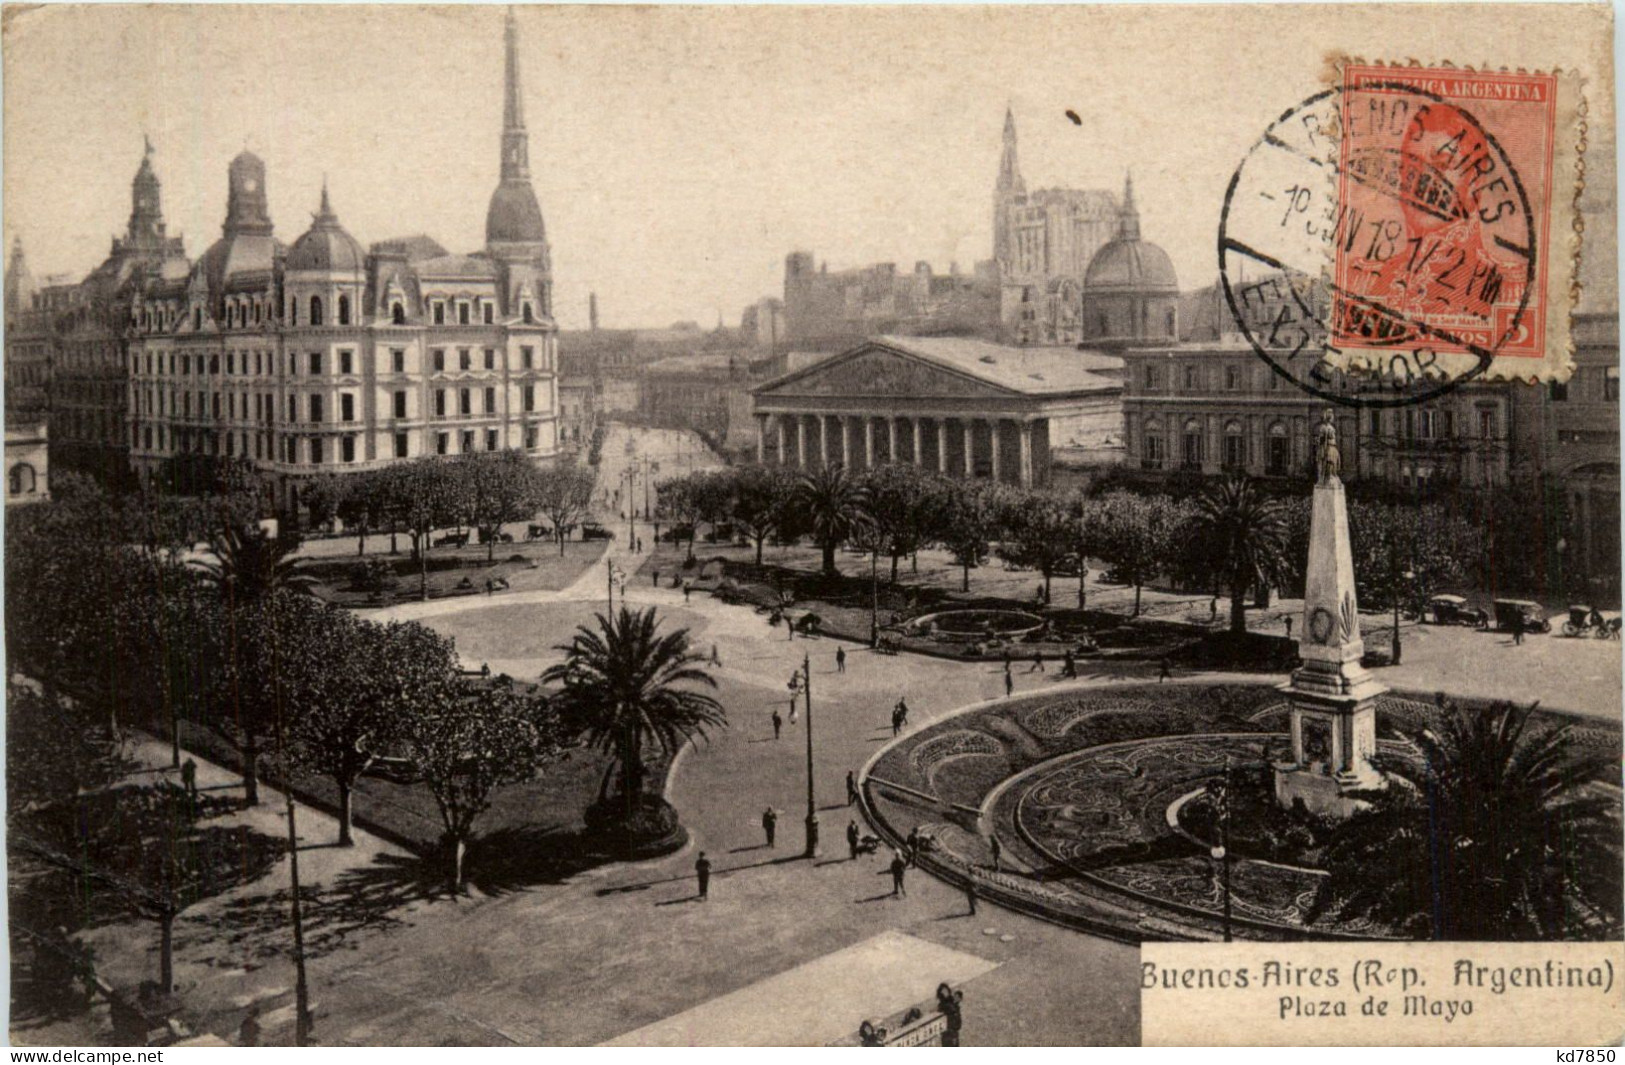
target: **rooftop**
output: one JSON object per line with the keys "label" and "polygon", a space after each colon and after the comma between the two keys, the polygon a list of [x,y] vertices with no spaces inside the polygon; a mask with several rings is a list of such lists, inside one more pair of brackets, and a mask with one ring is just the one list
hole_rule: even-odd
{"label": "rooftop", "polygon": [[972,338],[879,336],[865,343],[882,345],[1024,394],[1041,395],[1120,389],[1123,360],[1114,355],[1071,347],[1012,347]]}

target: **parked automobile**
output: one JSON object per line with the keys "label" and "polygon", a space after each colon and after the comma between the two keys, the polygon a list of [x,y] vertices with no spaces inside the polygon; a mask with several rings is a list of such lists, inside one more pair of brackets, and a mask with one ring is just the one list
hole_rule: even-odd
{"label": "parked automobile", "polygon": [[1433,624],[1448,625],[1462,625],[1481,628],[1487,626],[1488,616],[1484,610],[1472,607],[1464,597],[1453,595],[1438,595],[1431,598],[1428,603],[1428,611],[1431,615]]}
{"label": "parked automobile", "polygon": [[677,543],[691,540],[694,534],[694,527],[690,525],[675,525],[660,534],[659,539],[664,542]]}
{"label": "parked automobile", "polygon": [[513,543],[513,536],[498,529],[489,539],[484,530],[478,530],[478,543],[485,544],[489,542],[502,543]]}
{"label": "parked automobile", "polygon": [[1516,619],[1521,618],[1522,630],[1527,633],[1549,633],[1552,627],[1550,620],[1546,617],[1544,609],[1540,604],[1530,601],[1507,599],[1496,599],[1494,603],[1494,627],[1500,631],[1512,631]]}
{"label": "parked automobile", "polygon": [[611,540],[615,537],[612,531],[595,522],[585,522],[580,527],[582,540]]}
{"label": "parked automobile", "polygon": [[467,545],[469,537],[468,531],[448,533],[434,540],[433,546],[438,547],[450,546],[455,547],[463,547]]}
{"label": "parked automobile", "polygon": [[553,530],[545,524],[531,523],[527,525],[527,540],[551,539],[553,536]]}

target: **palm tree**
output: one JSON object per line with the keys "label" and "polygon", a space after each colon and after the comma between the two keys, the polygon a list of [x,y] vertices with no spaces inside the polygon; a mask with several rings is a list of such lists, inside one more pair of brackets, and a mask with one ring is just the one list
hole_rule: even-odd
{"label": "palm tree", "polygon": [[300,561],[293,557],[301,543],[297,536],[280,536],[273,538],[257,527],[228,524],[211,540],[210,550],[215,560],[193,562],[207,582],[215,586],[227,604],[248,603],[264,599],[278,591],[309,591],[315,583],[315,578],[299,571]]}
{"label": "palm tree", "polygon": [[794,505],[800,507],[815,539],[822,551],[822,572],[827,576],[836,576],[835,551],[860,525],[869,519],[869,496],[863,484],[838,463],[813,470],[803,475],[794,495]]}
{"label": "palm tree", "polygon": [[1282,502],[1265,497],[1254,480],[1244,474],[1234,474],[1207,492],[1199,500],[1194,529],[1195,537],[1215,574],[1227,584],[1230,596],[1230,631],[1235,634],[1246,633],[1245,599],[1249,589],[1282,583],[1285,571],[1286,511]]}
{"label": "palm tree", "polygon": [[1340,827],[1327,849],[1327,876],[1317,891],[1308,916],[1366,919],[1405,935],[1450,940],[1617,938],[1621,925],[1621,832],[1617,804],[1595,782],[1617,778],[1618,769],[1604,753],[1576,750],[1571,726],[1529,725],[1534,709],[1500,703],[1482,712],[1446,705],[1444,720],[1409,737],[1421,755],[1420,762],[1379,756],[1372,761],[1389,776],[1390,787],[1367,797],[1373,805]]}
{"label": "palm tree", "polygon": [[556,647],[566,658],[543,673],[543,682],[562,684],[557,704],[566,721],[577,727],[591,747],[610,756],[612,769],[618,767],[626,826],[631,826],[643,789],[646,745],[653,744],[668,758],[689,741],[705,738],[707,728],[727,726],[726,714],[717,699],[701,688],[716,688],[716,681],[701,665],[704,656],[691,650],[688,629],[661,634],[655,607],[635,614],[623,606],[615,616],[597,615],[597,631],[581,625],[569,644]]}

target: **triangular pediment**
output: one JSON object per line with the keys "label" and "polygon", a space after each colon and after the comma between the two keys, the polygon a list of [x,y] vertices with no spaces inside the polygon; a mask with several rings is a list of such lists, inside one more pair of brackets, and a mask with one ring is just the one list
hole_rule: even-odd
{"label": "triangular pediment", "polygon": [[763,386],[756,393],[759,397],[830,396],[875,398],[889,396],[912,400],[935,398],[1007,398],[1015,394],[1011,390],[954,368],[946,367],[907,352],[879,344],[868,344],[851,351],[835,356]]}

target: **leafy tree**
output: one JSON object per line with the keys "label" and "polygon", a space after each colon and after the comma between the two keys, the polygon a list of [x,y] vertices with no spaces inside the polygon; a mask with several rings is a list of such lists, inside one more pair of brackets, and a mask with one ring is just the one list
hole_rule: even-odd
{"label": "leafy tree", "polygon": [[1192,512],[1189,504],[1161,496],[1143,496],[1125,491],[1115,491],[1100,497],[1093,525],[1093,534],[1099,556],[1113,566],[1136,590],[1132,617],[1141,612],[1143,585],[1170,565],[1175,555],[1175,546],[1184,539]]}
{"label": "leafy tree", "polygon": [[1000,487],[982,482],[950,482],[947,496],[938,518],[938,529],[933,539],[950,552],[955,563],[962,567],[962,591],[969,591],[969,569],[985,562],[989,548],[989,540],[998,532],[1000,515],[1005,508]]}
{"label": "leafy tree", "polygon": [[732,521],[754,542],[756,549],[756,566],[761,567],[763,560],[763,546],[766,539],[778,531],[794,491],[795,481],[785,470],[751,465],[730,469],[733,485]]}
{"label": "leafy tree", "polygon": [[1361,796],[1372,805],[1339,827],[1326,850],[1327,873],[1312,902],[1309,918],[1368,919],[1408,936],[1444,940],[1544,940],[1616,938],[1620,934],[1621,832],[1617,803],[1597,781],[1618,780],[1618,765],[1605,754],[1578,748],[1571,727],[1531,722],[1534,709],[1500,703],[1484,712],[1446,706],[1443,720],[1408,736],[1421,755],[1419,762],[1379,754],[1372,762],[1388,776],[1388,788]]}
{"label": "leafy tree", "polygon": [[525,520],[536,512],[541,480],[540,471],[522,451],[511,449],[495,453],[475,453],[460,459],[457,465],[466,485],[469,520],[481,534],[488,546],[488,561],[494,560],[496,539],[502,525]]}
{"label": "leafy tree", "polygon": [[382,490],[384,507],[411,539],[413,557],[419,561],[421,599],[427,600],[427,557],[434,529],[460,523],[466,514],[466,487],[463,481],[454,475],[450,464],[438,456],[427,456],[387,468]]}
{"label": "leafy tree", "polygon": [[[324,526],[335,518],[343,519],[345,504],[359,478],[352,476],[341,476],[334,474],[323,474],[308,480],[300,489],[300,499],[307,512],[309,523],[312,528]],[[364,501],[358,500],[362,505],[351,510],[365,510]],[[363,553],[364,548],[358,550],[358,554]]]}
{"label": "leafy tree", "polygon": [[1350,537],[1359,601],[1368,607],[1388,609],[1398,602],[1401,607],[1418,615],[1431,597],[1455,586],[1464,579],[1483,551],[1484,532],[1439,504],[1412,505],[1361,501],[1349,503]]}
{"label": "leafy tree", "polygon": [[686,742],[705,738],[707,729],[727,725],[723,706],[705,689],[715,689],[716,681],[704,667],[705,657],[692,649],[687,628],[662,634],[655,608],[634,614],[624,606],[612,617],[597,615],[597,630],[581,625],[570,643],[556,647],[566,657],[543,673],[543,683],[560,685],[555,701],[568,727],[584,736],[591,747],[608,755],[619,770],[619,789],[626,824],[630,825],[643,793],[646,774],[645,748],[652,743],[669,758]]}
{"label": "leafy tree", "polygon": [[1086,607],[1086,589],[1088,573],[1087,560],[1093,556],[1097,556],[1102,517],[1102,506],[1097,500],[1080,493],[1068,501],[1068,515],[1074,526],[1074,555],[1077,561],[1078,577],[1077,605],[1080,610]]}
{"label": "leafy tree", "polygon": [[1002,520],[1006,535],[998,549],[999,556],[1014,564],[1037,570],[1044,578],[1044,599],[1049,602],[1053,574],[1061,563],[1074,555],[1076,548],[1076,525],[1065,502],[1053,493],[1030,489],[1015,496],[1005,504]]}
{"label": "leafy tree", "polygon": [[1285,551],[1288,528],[1285,509],[1281,502],[1266,496],[1255,481],[1245,475],[1233,475],[1211,488],[1198,500],[1196,516],[1191,529],[1194,543],[1200,544],[1203,554],[1213,562],[1214,572],[1228,588],[1231,602],[1230,631],[1238,635],[1246,632],[1245,601],[1250,589],[1282,584],[1286,575]]}
{"label": "leafy tree", "polygon": [[579,522],[589,511],[595,479],[591,472],[572,466],[563,466],[542,472],[537,485],[536,505],[550,520],[559,544],[560,556],[564,554],[565,537],[569,529]]}
{"label": "leafy tree", "polygon": [[26,684],[9,685],[6,702],[6,797],[8,816],[22,816],[38,808],[71,801],[79,792],[107,786],[115,776],[115,763],[109,759],[107,746],[94,740],[89,719],[75,703],[53,696],[49,697]]}
{"label": "leafy tree", "polygon": [[294,730],[298,764],[332,778],[339,794],[339,846],[353,845],[353,786],[379,754],[398,747],[406,723],[443,705],[454,695],[458,682],[458,662],[451,641],[414,622],[377,624],[359,620],[344,610],[330,609],[320,613],[321,633],[303,633],[298,645],[314,657],[288,671],[297,682],[289,696],[301,707]]}
{"label": "leafy tree", "polygon": [[656,514],[672,523],[674,540],[678,528],[688,528],[688,542],[687,557],[692,560],[698,525],[706,511],[708,503],[708,487],[705,483],[705,474],[697,472],[660,481],[656,486]]}
{"label": "leafy tree", "polygon": [[450,855],[449,884],[453,892],[462,891],[464,858],[478,818],[489,809],[497,787],[529,780],[538,770],[562,754],[564,732],[547,702],[497,685],[434,685],[424,690],[429,696],[421,710],[402,720],[401,739],[407,753],[422,774],[441,815],[445,842]]}
{"label": "leafy tree", "polygon": [[868,493],[859,479],[853,476],[839,464],[817,468],[802,475],[793,498],[792,506],[800,511],[800,517],[822,551],[822,572],[827,576],[836,577],[835,552],[859,526],[868,521],[871,513]]}
{"label": "leafy tree", "polygon": [[939,516],[947,498],[946,482],[935,475],[910,465],[888,463],[867,472],[862,479],[863,487],[868,497],[871,520],[884,540],[891,566],[889,583],[896,584],[899,558],[905,555],[915,555],[939,525]]}

